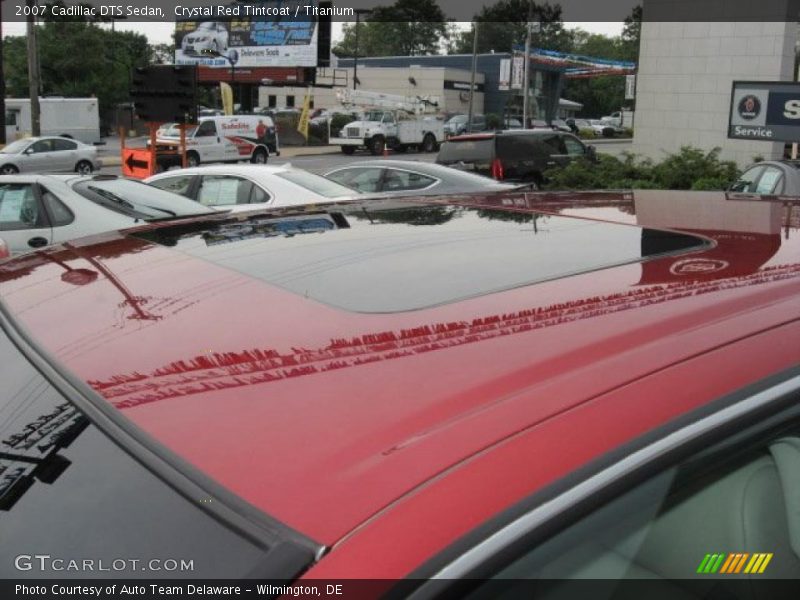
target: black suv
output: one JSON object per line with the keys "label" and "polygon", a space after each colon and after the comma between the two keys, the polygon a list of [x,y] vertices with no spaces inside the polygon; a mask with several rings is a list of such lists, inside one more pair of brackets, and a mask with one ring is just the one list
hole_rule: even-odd
{"label": "black suv", "polygon": [[489,133],[471,134],[454,137],[442,144],[436,160],[440,164],[471,171],[505,181],[530,183],[538,186],[545,182],[544,171],[555,167],[566,166],[573,159],[583,157],[593,161],[597,159],[594,146],[586,146],[574,135],[559,131],[534,129],[534,130],[501,131]]}

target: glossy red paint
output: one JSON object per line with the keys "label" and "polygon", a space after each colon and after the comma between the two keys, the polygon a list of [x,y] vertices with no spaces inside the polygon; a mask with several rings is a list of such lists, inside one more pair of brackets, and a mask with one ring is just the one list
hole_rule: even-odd
{"label": "glossy red paint", "polygon": [[[145,431],[262,510],[326,545],[340,545],[311,573],[397,577],[487,517],[608,450],[748,382],[798,362],[798,344],[775,344],[776,339],[796,340],[800,306],[800,235],[782,203],[730,202],[721,194],[638,192],[634,194],[543,195],[526,194],[460,199],[462,203],[509,210],[532,210],[653,227],[693,230],[715,242],[708,249],[595,271],[425,309],[393,314],[359,314],[333,308],[171,249],[120,234],[23,257],[0,266],[0,297],[38,342]],[[65,269],[94,271],[103,275],[82,286],[63,280]]]}

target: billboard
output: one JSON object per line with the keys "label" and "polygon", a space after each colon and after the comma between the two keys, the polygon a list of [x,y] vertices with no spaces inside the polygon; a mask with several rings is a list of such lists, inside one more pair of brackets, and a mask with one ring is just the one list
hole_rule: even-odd
{"label": "billboard", "polygon": [[267,0],[248,3],[234,3],[217,12],[210,10],[189,20],[176,20],[175,47],[175,65],[202,65],[221,68],[240,67],[317,67],[318,22],[313,10],[318,6],[318,0]]}
{"label": "billboard", "polygon": [[800,142],[800,82],[733,81],[728,128],[728,138],[783,142]]}

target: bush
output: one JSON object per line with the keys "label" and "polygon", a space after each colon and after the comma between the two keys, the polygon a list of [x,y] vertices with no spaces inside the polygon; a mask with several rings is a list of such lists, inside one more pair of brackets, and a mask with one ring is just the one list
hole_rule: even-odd
{"label": "bush", "polygon": [[309,145],[328,145],[328,129],[326,124],[309,124],[309,136],[308,141]]}
{"label": "bush", "polygon": [[622,136],[625,137],[633,137],[634,131],[632,127],[625,127],[623,130]]}
{"label": "bush", "polygon": [[593,129],[583,128],[577,132],[578,137],[582,139],[595,139],[597,136]]}
{"label": "bush", "polygon": [[597,164],[584,159],[574,161],[565,168],[548,170],[545,174],[548,189],[648,189],[725,190],[740,175],[736,165],[730,161],[720,161],[718,156],[721,149],[717,148],[707,153],[696,148],[683,147],[679,153],[673,154],[657,164],[648,159],[641,159],[632,153],[623,153],[621,158],[599,153]]}
{"label": "bush", "polygon": [[503,129],[503,119],[498,115],[494,113],[490,113],[486,115],[486,121],[487,129],[492,130],[499,129]]}
{"label": "bush", "polygon": [[331,118],[330,125],[330,134],[332,137],[336,137],[340,135],[341,131],[347,124],[357,119],[353,116],[344,114],[336,114]]}

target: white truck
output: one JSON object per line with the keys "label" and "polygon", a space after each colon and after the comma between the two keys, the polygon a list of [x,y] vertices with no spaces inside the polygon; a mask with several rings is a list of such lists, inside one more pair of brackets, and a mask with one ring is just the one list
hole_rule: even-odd
{"label": "white truck", "polygon": [[601,117],[601,120],[610,124],[617,128],[632,128],[634,121],[634,112],[629,110],[625,110],[614,112],[610,115]]}
{"label": "white truck", "polygon": [[353,154],[357,148],[364,147],[374,155],[382,154],[387,147],[399,152],[404,152],[410,147],[416,147],[425,152],[434,152],[445,138],[443,121],[432,115],[438,108],[438,99],[427,97],[409,97],[357,90],[341,89],[337,91],[337,97],[342,106],[349,109],[355,108],[364,110],[364,118],[346,124],[338,136],[332,137],[329,130],[329,144],[340,146],[344,154]]}
{"label": "white truck", "polygon": [[[100,141],[99,107],[97,98],[41,97],[39,101],[40,105],[40,131],[42,136],[59,136],[72,138],[88,144],[93,144]],[[31,114],[31,99],[6,98],[5,103],[6,107],[5,124],[7,142],[32,135]]]}

